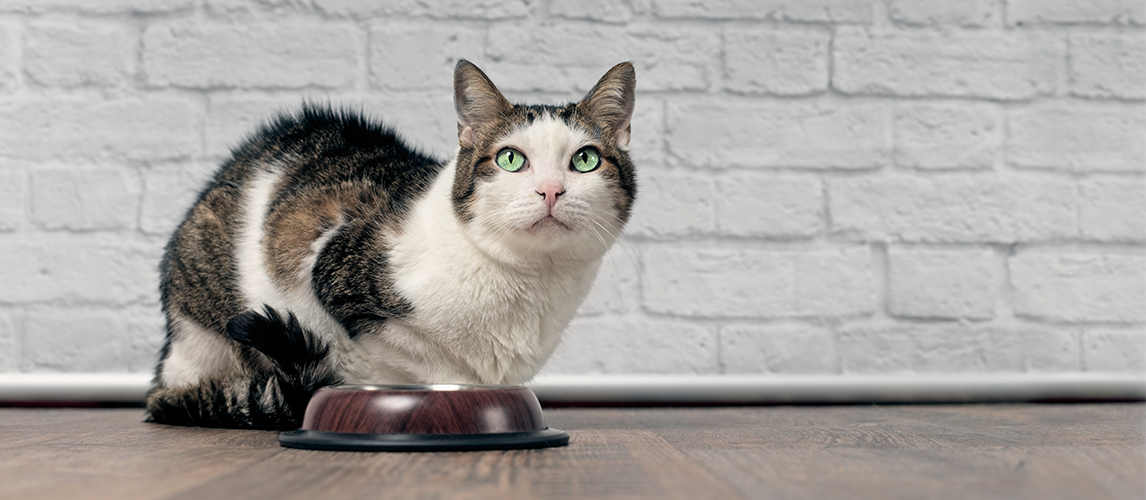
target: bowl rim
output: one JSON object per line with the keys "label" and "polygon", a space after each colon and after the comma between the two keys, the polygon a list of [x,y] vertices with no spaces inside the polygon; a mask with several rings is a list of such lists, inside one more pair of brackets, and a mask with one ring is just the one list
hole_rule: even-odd
{"label": "bowl rim", "polygon": [[343,391],[416,392],[451,392],[485,390],[519,390],[528,388],[521,385],[497,385],[439,383],[437,384],[343,384],[323,387],[319,389]]}

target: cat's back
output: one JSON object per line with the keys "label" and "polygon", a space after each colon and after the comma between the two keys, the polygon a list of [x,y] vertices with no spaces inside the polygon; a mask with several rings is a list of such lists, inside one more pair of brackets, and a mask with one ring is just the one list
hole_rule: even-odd
{"label": "cat's back", "polygon": [[284,114],[260,128],[239,147],[211,180],[170,241],[161,269],[164,306],[207,328],[220,332],[229,319],[260,299],[264,291],[302,286],[305,272],[313,263],[314,243],[337,227],[353,224],[372,226],[396,224],[428,187],[444,163],[408,145],[391,128],[351,111],[308,105],[294,113]]}
{"label": "cat's back", "polygon": [[403,201],[406,194],[417,195],[422,192],[444,163],[424,153],[406,143],[394,130],[381,122],[349,110],[305,104],[298,112],[280,114],[277,118],[262,127],[236,150],[231,161],[221,171],[217,181],[248,180],[257,173],[275,173],[278,177],[280,196],[287,196],[301,189],[323,186],[350,187],[346,185],[368,184],[381,187],[393,192],[394,201]]}

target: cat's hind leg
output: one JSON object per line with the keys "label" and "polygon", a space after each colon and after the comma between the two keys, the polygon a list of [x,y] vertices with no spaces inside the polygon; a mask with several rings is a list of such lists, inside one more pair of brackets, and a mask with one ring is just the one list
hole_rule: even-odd
{"label": "cat's hind leg", "polygon": [[285,317],[267,306],[262,312],[248,311],[233,317],[227,325],[227,335],[244,347],[240,351],[246,362],[245,373],[210,377],[192,385],[177,387],[155,387],[147,396],[147,406],[151,421],[177,425],[273,429],[294,429],[300,427],[306,405],[314,391],[321,387],[341,383],[341,378],[326,361],[329,347],[313,333],[303,328],[292,313]]}

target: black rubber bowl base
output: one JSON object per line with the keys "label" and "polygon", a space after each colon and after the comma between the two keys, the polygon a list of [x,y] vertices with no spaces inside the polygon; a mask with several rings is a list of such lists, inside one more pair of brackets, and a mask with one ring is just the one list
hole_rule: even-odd
{"label": "black rubber bowl base", "polygon": [[333,451],[373,451],[396,452],[435,451],[464,451],[530,449],[564,446],[568,444],[569,434],[559,430],[547,428],[539,431],[485,434],[370,434],[346,433],[300,430],[284,432],[279,435],[280,446],[292,448]]}

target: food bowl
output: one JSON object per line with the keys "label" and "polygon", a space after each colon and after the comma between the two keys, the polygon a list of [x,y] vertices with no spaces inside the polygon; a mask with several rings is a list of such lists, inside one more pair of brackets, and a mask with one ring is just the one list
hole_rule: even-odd
{"label": "food bowl", "polygon": [[535,448],[562,446],[568,443],[568,433],[545,427],[539,402],[531,390],[522,386],[436,385],[346,385],[321,388],[310,398],[300,430],[281,433],[278,440],[284,447],[342,451],[450,451]]}

